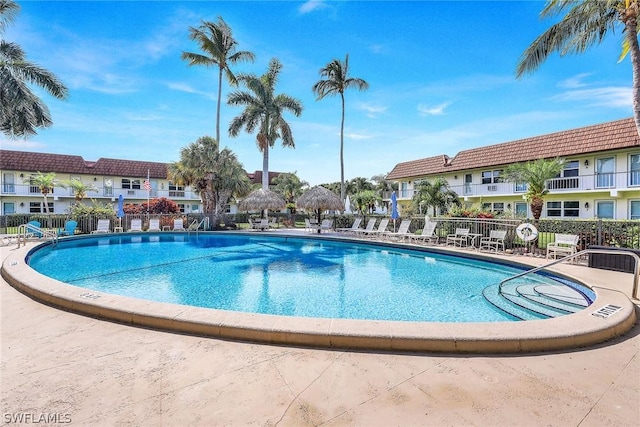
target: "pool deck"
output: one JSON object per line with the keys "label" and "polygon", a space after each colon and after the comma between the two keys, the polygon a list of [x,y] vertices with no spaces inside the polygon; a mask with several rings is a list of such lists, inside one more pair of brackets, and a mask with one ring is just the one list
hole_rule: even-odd
{"label": "pool deck", "polygon": [[[2,425],[10,425],[10,417],[35,417],[54,414],[71,420],[71,425],[267,425],[325,425],[408,426],[415,425],[568,426],[637,426],[640,416],[640,325],[637,320],[628,333],[604,343],[577,350],[502,355],[478,355],[424,352],[416,353],[372,352],[256,344],[177,334],[133,327],[66,312],[38,303],[2,281],[0,285]],[[631,290],[631,275],[564,264],[557,269],[627,296]],[[539,264],[545,260],[507,257],[515,261]],[[2,247],[0,258],[5,259],[14,247]]]}

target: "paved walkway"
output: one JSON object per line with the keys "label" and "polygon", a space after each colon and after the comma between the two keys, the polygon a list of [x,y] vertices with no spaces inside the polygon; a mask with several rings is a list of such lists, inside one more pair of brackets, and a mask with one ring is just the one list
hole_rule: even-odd
{"label": "paved walkway", "polygon": [[[60,425],[203,426],[318,426],[322,425],[389,426],[640,426],[640,326],[638,322],[627,335],[595,347],[576,351],[508,356],[466,356],[442,354],[392,354],[281,347],[193,337],[136,328],[72,314],[37,303],[0,280],[1,338],[0,373],[2,425],[14,425],[18,417],[29,424],[50,425],[41,421],[58,419]],[[0,247],[0,260],[7,249]]]}

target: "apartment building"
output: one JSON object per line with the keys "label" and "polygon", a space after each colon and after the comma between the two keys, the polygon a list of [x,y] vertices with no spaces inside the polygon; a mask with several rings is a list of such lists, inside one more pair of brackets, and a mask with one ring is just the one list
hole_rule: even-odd
{"label": "apartment building", "polygon": [[[168,179],[166,163],[103,158],[93,161],[86,161],[80,156],[40,153],[6,150],[0,150],[0,215],[7,215],[17,213],[41,213],[43,198],[39,188],[31,184],[30,177],[37,172],[47,173],[53,172],[59,181],[74,179],[93,184],[98,190],[87,193],[87,199],[116,204],[120,193],[124,198],[126,204],[141,204],[150,199],[163,197],[173,200],[183,213],[196,213],[202,209],[201,199],[190,187],[177,185]],[[49,213],[67,213],[75,198],[72,188],[53,187],[48,196]],[[262,171],[247,174],[252,183],[261,183]],[[279,173],[269,172],[270,182]],[[228,206],[228,212],[235,213],[236,206]],[[149,191],[144,187],[147,180]]]}
{"label": "apartment building", "polygon": [[398,201],[401,206],[410,205],[416,186],[420,181],[443,177],[466,205],[479,204],[497,213],[507,210],[521,216],[531,217],[530,209],[524,198],[527,187],[526,183],[505,182],[501,175],[506,165],[543,158],[563,158],[566,163],[561,175],[547,181],[546,186],[549,192],[546,198],[542,218],[587,218],[640,219],[640,139],[633,119],[629,118],[571,130],[461,151],[453,157],[442,155],[398,163],[386,178],[399,184]]}

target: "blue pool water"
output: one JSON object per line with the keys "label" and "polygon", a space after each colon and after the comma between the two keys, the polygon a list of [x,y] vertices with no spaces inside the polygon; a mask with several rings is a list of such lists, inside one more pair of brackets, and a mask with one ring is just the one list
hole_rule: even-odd
{"label": "blue pool water", "polygon": [[[373,245],[303,238],[229,234],[220,233],[193,235],[168,233],[146,234],[108,236],[63,240],[55,247],[47,246],[31,254],[28,261],[31,267],[45,275],[67,283],[97,291],[143,299],[226,310],[293,316],[336,318],[445,322],[481,322],[515,320],[486,301],[482,294],[484,288],[521,271],[504,265],[440,254]],[[557,283],[551,276],[525,275],[533,283]]]}

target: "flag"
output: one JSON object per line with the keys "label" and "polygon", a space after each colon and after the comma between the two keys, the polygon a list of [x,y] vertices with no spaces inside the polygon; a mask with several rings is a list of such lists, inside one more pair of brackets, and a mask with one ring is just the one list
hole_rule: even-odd
{"label": "flag", "polygon": [[150,180],[145,180],[143,186],[146,191],[150,192],[151,190],[151,185],[149,181]]}

